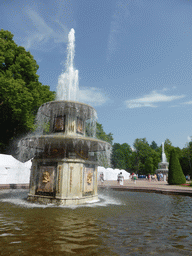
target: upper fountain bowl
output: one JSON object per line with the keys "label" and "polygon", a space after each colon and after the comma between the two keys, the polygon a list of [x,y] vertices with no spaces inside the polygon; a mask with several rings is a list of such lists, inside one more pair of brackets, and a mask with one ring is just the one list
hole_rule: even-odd
{"label": "upper fountain bowl", "polygon": [[[74,101],[52,101],[44,104],[40,107],[38,113],[37,117],[38,123],[37,121],[38,125],[44,128],[43,134],[60,134],[73,136],[73,135],[77,136],[90,137],[95,137],[96,133],[96,125],[97,115],[96,111],[92,106],[82,103]],[[46,127],[46,132],[44,131]]]}

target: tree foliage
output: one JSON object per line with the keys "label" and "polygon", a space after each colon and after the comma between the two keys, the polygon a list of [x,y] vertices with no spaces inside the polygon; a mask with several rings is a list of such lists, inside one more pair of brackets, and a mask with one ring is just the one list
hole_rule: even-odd
{"label": "tree foliage", "polygon": [[121,144],[117,143],[114,143],[112,150],[111,161],[113,168],[123,169],[130,172],[134,172],[140,174],[147,174],[149,173],[154,174],[156,170],[161,159],[160,158],[160,153],[153,149],[149,145],[145,137],[141,139],[136,139],[134,142],[134,150],[132,150],[130,146],[126,143]]}
{"label": "tree foliage", "polygon": [[[111,146],[110,149],[106,149],[106,151],[102,152],[98,152],[97,154],[98,164],[106,168],[111,167]],[[97,139],[103,140],[107,142],[112,145],[113,141],[113,137],[112,133],[106,134],[103,128],[102,124],[101,124],[97,122],[96,125],[96,135]]]}
{"label": "tree foliage", "polygon": [[164,143],[164,148],[166,155],[167,161],[169,162],[171,152],[174,147],[172,146],[172,142],[168,139],[166,139]]}
{"label": "tree foliage", "polygon": [[145,172],[147,175],[146,171],[148,171],[149,174],[153,174],[154,172],[153,158],[150,156],[146,159],[145,164]]}
{"label": "tree foliage", "polygon": [[157,150],[158,148],[158,146],[156,142],[154,141],[153,140],[150,146],[152,149]]}
{"label": "tree foliage", "polygon": [[121,144],[117,143],[114,143],[112,150],[111,161],[113,168],[122,169],[127,170],[125,171],[130,171],[131,169],[131,159],[132,151],[130,146],[126,143]]}
{"label": "tree foliage", "polygon": [[176,150],[174,149],[173,148],[170,155],[169,168],[168,177],[168,181],[169,185],[176,185],[185,184],[186,182],[186,180],[181,167],[179,160],[177,156]]}
{"label": "tree foliage", "polygon": [[[132,150],[130,146],[126,143],[121,144],[117,143],[114,144],[112,149],[111,162],[114,168],[124,169],[128,171],[133,172],[140,174],[147,174],[149,173],[154,174],[158,167],[158,163],[161,163],[162,147],[160,146],[158,147],[156,142],[153,140],[150,146],[145,138],[140,138],[142,139],[137,138],[133,143],[134,149]],[[164,143],[165,152],[168,163],[169,161],[171,152],[174,148],[175,150],[184,174],[185,175],[189,174],[192,178],[192,142],[187,143],[185,148],[181,149],[178,147],[174,147],[169,139],[166,139]]]}
{"label": "tree foliage", "polygon": [[113,135],[112,133],[106,134],[103,128],[102,124],[101,124],[97,122],[96,125],[96,137],[101,140],[103,140],[111,144],[112,146],[113,140]]}
{"label": "tree foliage", "polygon": [[[135,151],[132,157],[132,167],[133,171],[139,174],[147,174],[149,173],[154,174],[158,166],[158,164],[160,161],[160,154],[157,150],[154,149],[150,146],[149,145],[145,137],[140,139],[136,139],[133,144]],[[155,141],[152,145],[156,145]]]}
{"label": "tree foliage", "polygon": [[186,147],[181,150],[180,151],[179,159],[183,172],[185,176],[189,174],[192,178],[192,142],[190,142],[186,144]]}
{"label": "tree foliage", "polygon": [[49,86],[43,85],[38,81],[39,77],[37,74],[38,66],[32,55],[24,49],[24,47],[19,46],[14,42],[12,34],[8,31],[1,29],[0,32],[0,120],[1,126],[0,147],[1,152],[4,152],[10,140],[32,129],[33,129],[35,115],[40,105],[41,105],[45,102],[53,100],[55,96],[53,91],[51,93]]}

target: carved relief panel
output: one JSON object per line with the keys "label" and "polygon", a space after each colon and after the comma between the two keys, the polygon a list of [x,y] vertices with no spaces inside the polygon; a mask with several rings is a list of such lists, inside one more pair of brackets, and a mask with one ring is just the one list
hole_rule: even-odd
{"label": "carved relief panel", "polygon": [[94,168],[88,167],[85,166],[84,171],[84,190],[85,194],[87,192],[92,192],[93,190],[93,189],[94,185],[93,187],[94,179],[93,181]]}
{"label": "carved relief panel", "polygon": [[39,175],[37,185],[36,194],[53,195],[55,192],[55,174],[56,170],[55,166],[40,166],[39,169]]}
{"label": "carved relief panel", "polygon": [[65,130],[65,117],[63,116],[57,116],[56,118],[55,116],[54,125],[54,131],[57,132],[64,132]]}

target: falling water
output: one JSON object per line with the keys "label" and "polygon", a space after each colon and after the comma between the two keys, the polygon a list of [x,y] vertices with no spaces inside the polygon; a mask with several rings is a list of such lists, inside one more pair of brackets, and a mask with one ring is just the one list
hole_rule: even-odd
{"label": "falling water", "polygon": [[66,70],[59,76],[58,81],[57,91],[56,100],[68,100],[77,101],[78,89],[79,91],[78,84],[78,70],[75,70],[73,64],[74,57],[75,53],[75,32],[73,28],[72,28],[69,33],[68,35],[67,60],[65,66],[66,66]]}

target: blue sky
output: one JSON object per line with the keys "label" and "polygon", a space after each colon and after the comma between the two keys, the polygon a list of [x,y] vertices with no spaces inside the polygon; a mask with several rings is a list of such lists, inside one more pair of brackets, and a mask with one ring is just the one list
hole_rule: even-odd
{"label": "blue sky", "polygon": [[192,24],[192,0],[78,0],[11,0],[0,0],[0,27],[13,33],[16,44],[24,46],[33,55],[39,66],[38,74],[41,83],[50,86],[51,90],[56,90],[59,75],[63,72],[67,51],[67,37],[71,28],[75,28],[75,67],[79,72],[79,86],[84,96],[83,101],[95,107],[98,114],[98,120],[103,126],[106,133],[112,132],[115,142],[122,143],[127,142],[131,147],[136,138],[146,138],[150,145],[153,140],[159,145],[168,138],[174,146],[183,148],[192,134]]}

